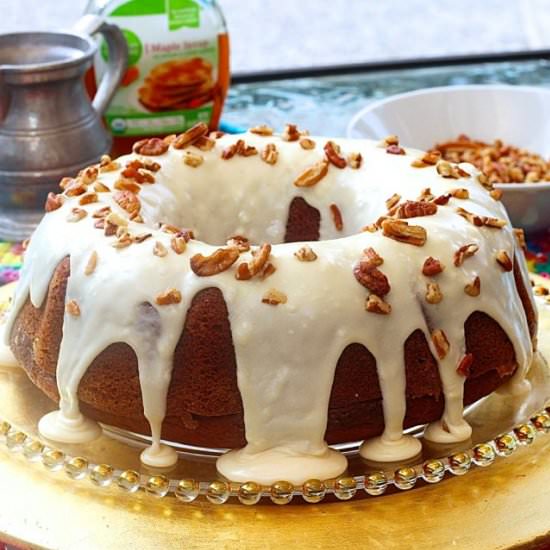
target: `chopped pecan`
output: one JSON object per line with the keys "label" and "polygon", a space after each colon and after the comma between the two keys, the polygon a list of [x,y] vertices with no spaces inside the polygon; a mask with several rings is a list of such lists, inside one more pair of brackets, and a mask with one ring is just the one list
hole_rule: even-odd
{"label": "chopped pecan", "polygon": [[469,191],[465,188],[455,188],[450,191],[451,196],[455,198],[462,199],[468,199],[470,198]]}
{"label": "chopped pecan", "polygon": [[423,156],[416,159],[411,163],[411,166],[419,168],[423,168],[428,166],[432,166],[437,164],[441,157],[441,153],[438,151],[432,151],[426,152]]}
{"label": "chopped pecan", "polygon": [[470,376],[470,372],[473,362],[474,358],[473,354],[469,353],[462,358],[457,367],[456,372],[466,377]]}
{"label": "chopped pecan", "polygon": [[287,296],[282,292],[276,289],[272,288],[265,293],[262,298],[262,303],[270,305],[276,306],[280,304],[285,304],[287,301]]}
{"label": "chopped pecan", "polygon": [[425,297],[426,301],[430,304],[436,304],[440,303],[443,299],[443,295],[438,284],[432,282],[428,282],[427,284]]}
{"label": "chopped pecan", "polygon": [[112,247],[118,249],[126,248],[131,245],[134,241],[128,232],[124,229],[120,233],[120,235],[118,230],[117,233],[117,240],[111,244]]}
{"label": "chopped pecan", "polygon": [[215,146],[215,140],[210,138],[206,136],[203,136],[199,138],[193,143],[193,146],[199,149],[204,152],[212,150]]}
{"label": "chopped pecan", "polygon": [[433,215],[437,214],[437,206],[434,202],[411,201],[409,200],[399,206],[396,212],[397,218],[404,219]]}
{"label": "chopped pecan", "polygon": [[294,141],[298,141],[302,134],[298,129],[296,125],[292,124],[287,124],[283,133],[281,137],[284,141],[288,141],[290,142]]}
{"label": "chopped pecan", "polygon": [[262,271],[269,258],[271,251],[271,245],[267,243],[263,243],[259,249],[252,254],[252,260],[249,262],[245,262],[238,264],[235,276],[237,280],[249,280]]}
{"label": "chopped pecan", "polygon": [[155,303],[162,306],[167,305],[177,304],[181,302],[182,298],[181,292],[178,290],[173,288],[158,294],[155,298]]}
{"label": "chopped pecan", "polygon": [[324,147],[324,150],[328,161],[338,168],[342,169],[347,166],[347,162],[345,158],[341,154],[341,149],[339,145],[332,141],[327,141]]}
{"label": "chopped pecan", "polygon": [[245,252],[250,250],[250,241],[246,237],[239,235],[232,235],[225,243],[230,247],[235,247],[241,252]]}
{"label": "chopped pecan", "polygon": [[44,208],[47,213],[54,211],[58,209],[62,206],[63,202],[63,197],[52,192],[49,192],[47,198]]}
{"label": "chopped pecan", "polygon": [[497,218],[491,217],[483,217],[484,226],[493,228],[502,229],[507,223],[505,220]]}
{"label": "chopped pecan", "polygon": [[476,276],[472,282],[465,285],[464,290],[466,294],[470,296],[475,297],[479,296],[480,292],[481,284],[480,277]]}
{"label": "chopped pecan", "polygon": [[98,255],[96,251],[94,249],[90,255],[90,256],[84,270],[85,275],[88,276],[92,274],[95,270],[97,266],[98,260]]}
{"label": "chopped pecan", "polygon": [[391,289],[388,279],[378,268],[374,267],[365,268],[365,262],[360,262],[354,269],[354,275],[357,281],[375,295],[382,297],[389,293]]}
{"label": "chopped pecan", "polygon": [[391,313],[391,305],[386,302],[378,296],[374,294],[370,294],[367,298],[365,303],[365,307],[366,311],[373,313],[386,315]]}
{"label": "chopped pecan", "polygon": [[445,358],[449,352],[450,346],[449,342],[446,335],[444,331],[440,329],[435,329],[431,334],[432,341],[436,350],[439,359],[441,360]]}
{"label": "chopped pecan", "polygon": [[431,277],[439,274],[446,268],[439,260],[434,258],[430,256],[425,261],[423,265],[422,270],[423,275]]}
{"label": "chopped pecan", "polygon": [[302,137],[299,141],[300,146],[305,150],[310,150],[314,149],[316,145],[315,141],[307,137]]}
{"label": "chopped pecan", "polygon": [[192,257],[190,261],[190,266],[193,272],[198,276],[202,277],[207,276],[212,276],[224,272],[236,262],[240,255],[238,248],[234,247],[227,248],[218,248],[215,252],[208,256],[204,256],[201,254],[197,254]]}
{"label": "chopped pecan", "polygon": [[513,267],[513,264],[508,254],[505,250],[500,250],[497,252],[496,259],[497,263],[500,265],[503,270],[504,271],[508,272],[512,271]]}
{"label": "chopped pecan", "polygon": [[119,206],[131,215],[139,213],[141,208],[141,204],[139,199],[136,194],[130,191],[118,191],[114,193],[113,197]]}
{"label": "chopped pecan", "polygon": [[177,254],[182,254],[186,250],[187,242],[183,233],[178,233],[171,238],[171,247],[173,251]]}
{"label": "chopped pecan", "polygon": [[119,169],[120,168],[120,164],[116,161],[111,160],[109,156],[107,155],[103,155],[100,162],[100,173],[103,173],[115,171]]}
{"label": "chopped pecan", "polygon": [[104,229],[105,227],[105,220],[103,219],[99,219],[94,222],[94,228],[100,229]]}
{"label": "chopped pecan", "polygon": [[63,177],[59,183],[59,187],[63,190],[66,190],[74,181],[74,179],[69,177]]}
{"label": "chopped pecan", "polygon": [[474,243],[470,243],[460,247],[454,254],[454,264],[457,268],[462,265],[465,259],[473,256],[479,250],[479,246]]}
{"label": "chopped pecan", "polygon": [[89,193],[82,195],[79,200],[79,204],[81,205],[85,205],[93,203],[98,202],[98,198],[97,193]]}
{"label": "chopped pecan", "polygon": [[378,268],[383,262],[382,258],[370,247],[364,251],[364,256],[354,268],[353,271],[355,277],[358,282],[372,293],[382,297],[389,293],[391,289],[388,279]]}
{"label": "chopped pecan", "polygon": [[405,149],[398,145],[392,145],[394,144],[390,145],[386,148],[386,153],[396,155],[405,155],[406,153]]}
{"label": "chopped pecan", "polygon": [[124,191],[128,191],[132,193],[137,195],[141,190],[140,186],[135,182],[129,179],[121,178],[116,181],[114,185],[114,189]]}
{"label": "chopped pecan", "polygon": [[154,137],[141,140],[135,143],[134,144],[132,149],[134,153],[140,154],[146,156],[158,156],[164,154],[168,150],[169,146],[165,141],[159,138]]}
{"label": "chopped pecan", "polygon": [[489,192],[490,195],[493,199],[498,201],[501,200],[503,192],[499,189],[494,189]]}
{"label": "chopped pecan", "polygon": [[257,149],[253,146],[246,145],[239,151],[239,155],[246,157],[257,155],[258,153]]}
{"label": "chopped pecan", "polygon": [[245,157],[250,156],[257,154],[256,148],[252,146],[247,146],[243,140],[239,139],[238,141],[230,145],[222,151],[221,158],[225,160],[229,160],[236,155],[245,156]]}
{"label": "chopped pecan", "polygon": [[194,168],[199,166],[204,162],[204,158],[200,155],[195,154],[190,151],[185,151],[183,158],[184,163],[189,166]]}
{"label": "chopped pecan", "polygon": [[97,193],[105,192],[109,192],[110,190],[110,188],[100,181],[96,181],[94,184],[94,191],[99,192]]}
{"label": "chopped pecan", "polygon": [[362,157],[361,153],[357,152],[351,152],[348,156],[348,160],[349,166],[353,169],[358,169],[361,167],[363,158]]}
{"label": "chopped pecan", "polygon": [[261,159],[268,164],[274,165],[277,161],[278,157],[278,152],[275,144],[269,142],[263,150],[261,154]]}
{"label": "chopped pecan", "polygon": [[200,138],[208,135],[208,126],[203,122],[201,122],[196,124],[185,132],[176,137],[172,144],[175,149],[182,149],[196,142]]}
{"label": "chopped pecan", "polygon": [[343,220],[342,215],[340,210],[336,204],[332,204],[329,206],[334,225],[337,231],[342,231],[343,229]]}
{"label": "chopped pecan", "polygon": [[73,180],[71,184],[65,189],[65,193],[68,197],[79,196],[87,192],[87,187],[82,184],[80,180]]}
{"label": "chopped pecan", "polygon": [[418,200],[423,202],[430,201],[434,199],[434,196],[431,191],[431,188],[423,188],[418,199]]}
{"label": "chopped pecan", "polygon": [[115,235],[117,230],[117,226],[105,220],[98,220],[95,225],[95,227],[99,228],[104,227],[104,235],[107,236],[111,236]]}
{"label": "chopped pecan", "polygon": [[73,208],[72,207],[71,212],[67,218],[68,223],[69,222],[77,222],[81,220],[87,216],[87,211],[83,209],[79,208]]}
{"label": "chopped pecan", "polygon": [[309,262],[316,261],[317,257],[316,253],[312,250],[310,246],[304,245],[294,253],[295,257],[299,260],[303,262]]}
{"label": "chopped pecan", "polygon": [[369,224],[363,227],[362,227],[361,231],[366,232],[374,233],[378,231],[379,227],[375,224]]}
{"label": "chopped pecan", "polygon": [[383,235],[398,241],[417,246],[423,246],[427,239],[427,233],[424,227],[414,225],[410,225],[406,222],[402,220],[386,219],[381,222],[381,226],[383,231]]}
{"label": "chopped pecan", "polygon": [[99,170],[97,166],[90,166],[80,171],[78,175],[83,185],[88,185],[94,182],[97,178]]}
{"label": "chopped pecan", "polygon": [[128,163],[125,169],[121,172],[121,176],[126,179],[133,180],[139,184],[150,183],[154,183],[155,179],[154,175],[149,171],[154,166],[161,166],[156,163],[149,163],[150,168],[145,168],[145,163],[138,159],[134,159]]}
{"label": "chopped pecan", "polygon": [[68,314],[72,316],[76,317],[80,316],[81,313],[80,308],[76,300],[72,299],[66,303],[65,309]]}
{"label": "chopped pecan", "polygon": [[526,244],[525,233],[523,229],[521,228],[514,228],[513,230],[518,244],[521,249],[525,251],[527,250]]}
{"label": "chopped pecan", "polygon": [[321,181],[327,174],[329,165],[328,161],[324,160],[318,162],[306,170],[294,181],[294,185],[298,187],[310,187],[315,185]]}
{"label": "chopped pecan", "polygon": [[385,201],[386,209],[390,210],[395,206],[398,204],[401,199],[401,195],[395,193]]}
{"label": "chopped pecan", "polygon": [[128,225],[128,221],[124,218],[118,214],[114,212],[110,212],[105,218],[106,222],[111,224],[115,226],[116,227],[120,227],[120,226],[124,227]]}
{"label": "chopped pecan", "polygon": [[470,223],[475,226],[480,227],[484,225],[484,218],[476,214],[472,213],[460,207],[455,210],[460,216],[464,218]]}
{"label": "chopped pecan", "polygon": [[160,241],[156,241],[154,246],[153,249],[153,254],[156,256],[160,257],[164,257],[168,254],[168,250],[167,249]]}
{"label": "chopped pecan", "polygon": [[385,148],[391,145],[397,145],[399,144],[399,140],[398,136],[392,134],[385,137],[379,144],[379,146]]}
{"label": "chopped pecan", "polygon": [[368,262],[369,266],[374,267],[378,267],[384,263],[383,258],[371,247],[364,249],[364,257],[362,261]]}
{"label": "chopped pecan", "polygon": [[139,244],[143,243],[144,242],[148,239],[152,237],[152,233],[141,233],[143,234],[135,235],[133,238],[133,242]]}
{"label": "chopped pecan", "polygon": [[533,287],[533,291],[534,295],[539,296],[546,296],[550,294],[550,291],[545,287],[541,285],[537,285]]}
{"label": "chopped pecan", "polygon": [[438,174],[445,178],[458,179],[458,174],[453,165],[446,161],[442,160],[437,163],[436,168]]}
{"label": "chopped pecan", "polygon": [[448,193],[434,198],[432,202],[437,205],[442,206],[447,205],[451,197],[450,193]]}
{"label": "chopped pecan", "polygon": [[269,136],[273,135],[273,129],[266,125],[260,125],[252,128],[251,127],[249,131],[254,134],[262,136]]}
{"label": "chopped pecan", "polygon": [[93,212],[92,216],[95,218],[105,218],[111,211],[110,207],[109,206],[105,206]]}

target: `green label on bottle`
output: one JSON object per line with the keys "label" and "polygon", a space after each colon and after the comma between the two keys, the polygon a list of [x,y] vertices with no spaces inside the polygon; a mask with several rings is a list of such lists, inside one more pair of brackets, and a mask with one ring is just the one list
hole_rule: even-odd
{"label": "green label on bottle", "polygon": [[200,22],[199,18],[200,12],[198,4],[192,0],[167,0],[169,23],[169,30],[171,31],[179,29],[184,27],[195,28],[199,27]]}

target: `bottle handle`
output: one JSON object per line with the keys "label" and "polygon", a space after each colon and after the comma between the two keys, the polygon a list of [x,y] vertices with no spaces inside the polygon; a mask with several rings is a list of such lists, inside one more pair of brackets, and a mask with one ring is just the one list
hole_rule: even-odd
{"label": "bottle handle", "polygon": [[102,34],[107,44],[109,54],[106,73],[103,78],[92,101],[92,105],[99,116],[102,116],[115,93],[127,69],[128,55],[128,48],[126,40],[121,30],[115,25],[108,23],[100,16],[91,14],[86,14],[72,28],[73,32],[80,34],[91,35],[98,33]]}

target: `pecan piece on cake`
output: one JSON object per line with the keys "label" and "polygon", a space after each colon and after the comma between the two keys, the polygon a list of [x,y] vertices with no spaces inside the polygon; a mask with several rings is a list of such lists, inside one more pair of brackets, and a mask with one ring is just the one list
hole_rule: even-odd
{"label": "pecan piece on cake", "polygon": [[374,249],[369,248],[364,251],[364,255],[358,264],[355,265],[353,272],[355,277],[358,282],[372,293],[380,297],[384,296],[390,292],[391,287],[386,275],[381,272],[377,267],[383,264],[383,259],[378,255]]}
{"label": "pecan piece on cake", "polygon": [[311,262],[317,260],[317,255],[310,246],[306,245],[297,250],[294,254],[297,259],[303,262]]}
{"label": "pecan piece on cake", "polygon": [[437,206],[434,202],[414,201],[408,200],[399,206],[396,212],[397,218],[404,219],[434,215],[437,213]]}
{"label": "pecan piece on cake", "polygon": [[423,275],[428,276],[435,276],[441,273],[445,268],[445,267],[439,260],[434,258],[430,256],[425,261],[423,265],[422,270]]}
{"label": "pecan piece on cake", "polygon": [[196,124],[185,132],[176,137],[172,142],[172,146],[176,149],[182,149],[188,146],[194,144],[198,140],[203,137],[208,135],[208,126],[203,122],[201,122]]}
{"label": "pecan piece on cake", "polygon": [[208,256],[204,256],[200,253],[193,256],[190,261],[190,266],[193,272],[198,276],[202,277],[207,276],[212,276],[224,272],[238,260],[240,254],[238,248],[234,247],[227,248],[220,248]]}
{"label": "pecan piece on cake", "polygon": [[391,313],[391,305],[386,302],[381,298],[375,294],[370,294],[367,298],[365,302],[365,308],[367,312],[379,314],[386,315]]}
{"label": "pecan piece on cake", "polygon": [[475,297],[479,296],[481,287],[481,283],[480,278],[479,276],[476,276],[472,282],[465,285],[464,290],[466,294],[470,296]]}
{"label": "pecan piece on cake", "polygon": [[276,289],[272,288],[265,293],[262,298],[262,303],[275,306],[287,303],[287,296],[282,292]]}
{"label": "pecan piece on cake", "polygon": [[260,248],[252,253],[252,258],[250,262],[245,262],[238,264],[235,276],[237,280],[248,280],[261,273],[269,258],[271,251],[271,245],[267,243],[263,243]]}
{"label": "pecan piece on cake", "polygon": [[462,265],[465,259],[471,257],[478,252],[479,248],[477,244],[473,243],[469,243],[460,247],[454,254],[454,264],[457,268]]}
{"label": "pecan piece on cake", "polygon": [[225,243],[230,247],[236,247],[241,252],[246,252],[250,250],[250,241],[245,237],[241,235],[232,235]]}
{"label": "pecan piece on cake", "polygon": [[414,225],[410,225],[406,222],[402,220],[388,219],[384,219],[381,223],[384,236],[391,238],[398,241],[416,246],[423,246],[427,239],[427,233],[424,227]]}
{"label": "pecan piece on cake", "polygon": [[440,303],[443,299],[443,294],[440,289],[439,285],[437,283],[429,282],[427,284],[425,298],[427,303],[432,304],[436,304]]}
{"label": "pecan piece on cake", "polygon": [[173,288],[158,294],[155,298],[155,303],[162,306],[167,305],[177,304],[181,302],[182,298],[181,292],[178,290]]}
{"label": "pecan piece on cake", "polygon": [[263,150],[261,154],[261,159],[268,164],[273,165],[277,162],[278,158],[278,151],[275,144],[269,142]]}
{"label": "pecan piece on cake", "polygon": [[447,355],[450,348],[450,344],[444,331],[440,329],[435,329],[431,334],[433,344],[436,349],[437,354],[439,359],[444,359]]}
{"label": "pecan piece on cake", "polygon": [[499,250],[496,255],[496,261],[505,272],[509,272],[513,270],[513,264],[508,254],[505,250]]}
{"label": "pecan piece on cake", "polygon": [[168,151],[169,145],[163,139],[157,138],[149,138],[138,141],[134,144],[132,149],[134,153],[140,154],[146,156],[158,156],[163,154]]}
{"label": "pecan piece on cake", "polygon": [[272,128],[266,125],[258,125],[260,126],[251,127],[249,131],[254,134],[262,136],[272,136],[274,132]]}
{"label": "pecan piece on cake", "polygon": [[342,231],[343,229],[343,218],[340,210],[336,204],[332,204],[329,206],[334,225],[337,231]]}
{"label": "pecan piece on cake", "polygon": [[136,194],[129,191],[117,191],[113,196],[114,199],[121,208],[131,215],[139,213],[141,208],[141,204],[139,199]]}
{"label": "pecan piece on cake", "polygon": [[324,160],[318,162],[306,170],[294,181],[294,185],[298,187],[310,187],[315,185],[321,181],[327,174],[329,165],[328,161]]}
{"label": "pecan piece on cake", "polygon": [[81,313],[81,311],[79,305],[77,301],[73,299],[70,299],[66,304],[65,309],[68,314],[74,317],[79,317]]}
{"label": "pecan piece on cake", "polygon": [[329,162],[338,168],[342,169],[347,166],[347,162],[345,158],[341,154],[341,150],[340,146],[333,141],[327,141],[324,147],[325,154]]}

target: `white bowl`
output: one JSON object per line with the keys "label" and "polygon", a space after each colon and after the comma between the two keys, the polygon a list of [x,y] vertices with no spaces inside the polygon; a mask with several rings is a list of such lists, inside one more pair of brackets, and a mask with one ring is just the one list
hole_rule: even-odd
{"label": "white bowl", "polygon": [[[461,134],[490,143],[497,138],[508,144],[524,148],[541,155],[547,160],[550,156],[550,89],[536,87],[501,85],[463,85],[456,86],[429,88],[393,96],[369,105],[356,114],[347,126],[347,137],[381,139],[390,134],[399,135],[401,145],[423,149],[429,149],[437,143],[452,140]],[[497,184],[503,191],[503,201],[515,226],[523,227],[530,234],[547,229],[550,225],[550,182],[543,183]]]}

